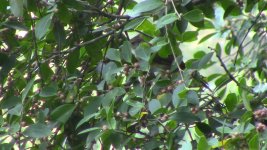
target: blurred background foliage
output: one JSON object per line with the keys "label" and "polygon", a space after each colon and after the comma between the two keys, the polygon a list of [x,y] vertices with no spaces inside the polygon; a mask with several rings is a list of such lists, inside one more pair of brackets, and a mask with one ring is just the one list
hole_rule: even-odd
{"label": "blurred background foliage", "polygon": [[267,69],[266,6],[267,2],[262,0],[138,0],[33,0],[2,0],[0,6],[0,106],[1,110],[0,123],[0,149],[171,149],[180,149],[184,150],[195,149],[201,150],[214,149],[266,149],[267,86],[266,79]]}

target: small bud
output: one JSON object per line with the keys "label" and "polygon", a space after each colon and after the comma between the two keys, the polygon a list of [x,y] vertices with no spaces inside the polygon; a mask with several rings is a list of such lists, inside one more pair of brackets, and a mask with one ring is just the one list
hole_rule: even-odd
{"label": "small bud", "polygon": [[120,117],[122,115],[121,112],[117,112],[116,115],[118,117]]}
{"label": "small bud", "polygon": [[170,84],[167,88],[167,92],[168,90],[169,92],[173,90],[173,86],[171,85]]}
{"label": "small bud", "polygon": [[108,130],[108,126],[107,125],[103,125],[102,128],[103,132],[104,131]]}
{"label": "small bud", "polygon": [[258,132],[264,132],[266,129],[267,128],[265,124],[261,123],[257,123],[256,128]]}
{"label": "small bud", "polygon": [[166,93],[167,90],[164,88],[162,90],[161,88],[161,93]]}
{"label": "small bud", "polygon": [[134,68],[138,69],[139,67],[140,69],[140,64],[137,62],[134,63]]}
{"label": "small bud", "polygon": [[192,106],[191,111],[193,114],[197,114],[199,110],[198,109],[197,107],[193,107]]}

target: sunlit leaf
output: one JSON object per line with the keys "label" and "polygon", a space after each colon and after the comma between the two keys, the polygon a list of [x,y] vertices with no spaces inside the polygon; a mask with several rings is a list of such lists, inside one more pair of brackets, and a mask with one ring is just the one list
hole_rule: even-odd
{"label": "sunlit leaf", "polygon": [[36,23],[35,30],[35,34],[37,39],[41,39],[45,36],[49,29],[52,19],[54,14],[52,13],[49,14],[43,17]]}
{"label": "sunlit leaf", "polygon": [[26,137],[27,136],[35,138],[39,138],[46,137],[52,134],[51,130],[46,124],[36,123],[38,124],[29,125],[31,126],[27,127],[23,133]]}

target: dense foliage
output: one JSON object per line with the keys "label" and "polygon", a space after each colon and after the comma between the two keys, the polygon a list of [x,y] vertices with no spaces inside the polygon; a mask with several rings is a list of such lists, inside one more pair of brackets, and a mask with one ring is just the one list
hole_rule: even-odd
{"label": "dense foliage", "polygon": [[262,0],[147,0],[140,1],[124,0],[1,0],[0,5],[0,114],[0,149],[108,149],[112,148],[121,149],[180,149],[184,150],[195,149],[201,150],[214,149],[267,149],[267,107],[267,85],[266,81],[267,69],[267,62],[266,1]]}

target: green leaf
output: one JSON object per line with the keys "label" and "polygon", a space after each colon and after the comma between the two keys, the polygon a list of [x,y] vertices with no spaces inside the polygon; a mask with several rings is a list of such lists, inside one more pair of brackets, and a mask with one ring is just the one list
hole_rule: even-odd
{"label": "green leaf", "polygon": [[175,13],[172,13],[168,14],[164,16],[157,20],[159,21],[156,21],[156,25],[157,29],[159,29],[163,27],[168,24],[172,23],[177,20],[178,20],[178,18],[176,14]]}
{"label": "green leaf", "polygon": [[5,150],[12,150],[14,147],[15,146],[11,143],[2,143],[4,144],[0,144],[0,149]]}
{"label": "green leaf", "polygon": [[185,111],[181,110],[172,115],[170,119],[173,120],[177,121],[179,123],[189,123],[189,124],[193,123],[197,121],[200,121],[200,119],[196,116],[190,112],[189,111]]}
{"label": "green leaf", "polygon": [[267,83],[261,83],[257,85],[253,88],[253,91],[256,93],[263,93],[267,91]]}
{"label": "green leaf", "polygon": [[216,34],[216,32],[212,33],[211,33],[205,36],[201,39],[200,40],[198,43],[200,43],[198,44],[202,43],[206,41]]}
{"label": "green leaf", "polygon": [[198,150],[210,150],[211,148],[208,143],[205,137],[203,136],[201,137],[200,138],[198,142],[197,149]]}
{"label": "green leaf", "polygon": [[2,100],[1,100],[0,104],[0,108],[3,109],[8,109],[14,107],[18,104],[21,103],[21,99],[19,97],[15,96],[11,96],[7,98],[6,98]]}
{"label": "green leaf", "polygon": [[173,31],[168,29],[167,33],[168,32],[167,36],[168,34],[168,42],[170,46],[173,50],[176,55],[177,56],[181,56],[182,54],[182,53],[179,47],[179,44],[177,43],[176,36],[173,32]]}
{"label": "green leaf", "polygon": [[41,96],[39,97],[47,97],[56,96],[57,94],[58,87],[57,86],[55,83],[51,83],[51,84],[47,86],[42,89],[39,95]]}
{"label": "green leaf", "polygon": [[27,127],[23,133],[26,137],[27,136],[34,138],[41,138],[46,137],[52,134],[51,129],[47,126],[49,125],[38,123],[37,124],[33,124],[28,127]]}
{"label": "green leaf", "polygon": [[224,50],[227,55],[230,55],[232,48],[233,44],[234,46],[234,41],[236,40],[232,39],[226,43]]}
{"label": "green leaf", "polygon": [[83,109],[84,111],[84,116],[87,116],[97,112],[99,107],[100,107],[101,103],[101,100],[103,96],[97,96],[95,97],[90,97],[87,99],[85,99],[89,102],[86,106],[85,105]]}
{"label": "green leaf", "polygon": [[54,14],[55,13],[51,13],[41,18],[36,24],[35,28],[35,32],[36,38],[40,40],[41,39],[43,38],[48,31],[49,28]]}
{"label": "green leaf", "polygon": [[249,149],[253,150],[252,149],[258,150],[259,148],[260,150],[260,145],[259,134],[255,134],[249,141],[248,146],[249,144]]}
{"label": "green leaf", "polygon": [[143,60],[148,62],[150,58],[150,55],[151,53],[149,48],[146,48],[140,45],[136,48],[136,49],[131,52],[137,57]]}
{"label": "green leaf", "polygon": [[4,22],[3,25],[9,28],[11,28],[22,31],[27,31],[30,29],[28,27],[19,22],[15,21],[6,21],[8,22]]}
{"label": "green leaf", "polygon": [[51,68],[48,63],[42,63],[40,66],[40,72],[42,79],[46,81],[50,81],[51,79],[51,75],[52,77],[53,72]]}
{"label": "green leaf", "polygon": [[249,100],[247,98],[247,92],[246,91],[242,91],[242,94],[241,95],[243,103],[245,107],[248,111],[252,111],[252,110]]}
{"label": "green leaf", "polygon": [[183,42],[191,42],[197,40],[198,32],[196,31],[188,31],[184,33],[183,34]]}
{"label": "green leaf", "polygon": [[21,112],[23,108],[22,105],[23,104],[17,104],[16,106],[8,111],[8,114],[12,115],[21,116]]}
{"label": "green leaf", "polygon": [[204,19],[204,15],[202,11],[198,9],[193,9],[195,10],[192,10],[184,14],[183,17],[184,19],[190,22],[199,22],[203,20]]}
{"label": "green leaf", "polygon": [[161,108],[161,102],[160,104],[159,100],[155,99],[152,99],[148,104],[149,111],[153,114],[154,113],[159,109]]}
{"label": "green leaf", "polygon": [[132,16],[130,17],[135,17],[139,16],[143,13],[147,12],[148,13],[163,7],[164,5],[164,3],[160,0],[145,0],[141,2],[134,6],[134,7],[129,13],[128,11],[128,15]]}
{"label": "green leaf", "polygon": [[82,119],[80,120],[76,127],[76,130],[78,128],[83,124],[87,122],[92,118],[97,116],[100,115],[100,112],[92,114],[86,116]]}
{"label": "green leaf", "polygon": [[124,41],[123,45],[120,47],[121,51],[121,58],[126,61],[126,62],[131,63],[132,59],[132,55],[131,50],[132,52],[132,46],[130,42],[128,41]]}
{"label": "green leaf", "polygon": [[11,11],[14,15],[14,16],[18,17],[22,17],[23,15],[23,0],[9,0],[10,4]]}
{"label": "green leaf", "polygon": [[136,102],[134,106],[130,108],[129,113],[132,117],[133,116],[140,112],[141,110],[144,106],[144,104],[139,102],[137,102],[137,104]]}
{"label": "green leaf", "polygon": [[78,133],[78,135],[86,133],[97,130],[101,130],[103,128],[97,127],[91,127],[93,128],[86,129]]}
{"label": "green leaf", "polygon": [[123,68],[118,68],[116,64],[113,62],[109,62],[108,64],[104,64],[102,74],[104,78],[104,80],[108,82],[108,83],[112,82],[115,78],[115,74],[121,71],[122,69]]}
{"label": "green leaf", "polygon": [[151,139],[151,140],[147,142],[144,144],[144,148],[142,149],[148,150],[152,150],[158,148],[162,143],[161,142],[156,140],[157,139]]}
{"label": "green leaf", "polygon": [[51,119],[54,121],[56,121],[64,124],[70,117],[71,116],[73,111],[75,110],[76,106],[73,104],[65,104],[60,106],[59,106],[51,112]]}
{"label": "green leaf", "polygon": [[27,84],[25,88],[22,92],[22,103],[24,103],[24,101],[32,87],[34,83],[34,79],[30,80],[28,84]]}
{"label": "green leaf", "polygon": [[185,32],[188,26],[188,20],[187,22],[184,18],[180,18],[182,19],[176,21],[176,26],[180,33],[181,33]]}
{"label": "green leaf", "polygon": [[181,141],[181,146],[183,146],[179,149],[182,150],[192,150],[192,145],[190,141],[188,140],[184,141]]}
{"label": "green leaf", "polygon": [[67,59],[67,63],[66,66],[67,64],[67,69],[69,73],[74,73],[76,69],[79,65],[80,61],[79,62],[80,54],[80,50],[76,49],[78,50],[75,50],[68,55]]}
{"label": "green leaf", "polygon": [[221,51],[222,51],[221,47],[219,43],[216,44],[215,52],[216,50],[216,55],[220,57],[221,57]]}
{"label": "green leaf", "polygon": [[141,24],[136,27],[135,30],[138,30],[143,32],[149,35],[153,35],[151,36],[157,35],[158,32],[156,30],[156,26],[148,19],[144,19],[146,20],[143,20]]}
{"label": "green leaf", "polygon": [[7,63],[8,63],[9,59],[8,55],[5,53],[0,52],[0,66],[2,66]]}
{"label": "green leaf", "polygon": [[120,62],[121,61],[120,56],[121,58],[120,53],[118,49],[110,48],[109,48],[107,52],[106,56],[108,59]]}
{"label": "green leaf", "polygon": [[187,99],[188,103],[195,105],[198,105],[199,103],[199,98],[197,92],[195,91],[189,90],[191,91],[188,91],[187,95]]}
{"label": "green leaf", "polygon": [[207,54],[199,60],[198,67],[199,69],[204,67],[211,59],[213,54],[213,52],[211,52]]}
{"label": "green leaf", "polygon": [[63,45],[65,44],[66,39],[66,35],[64,30],[64,26],[58,21],[56,22],[55,22],[53,30],[54,35],[56,40],[58,44],[59,50],[62,50],[63,49]]}
{"label": "green leaf", "polygon": [[136,28],[138,26],[147,18],[144,17],[141,17],[134,19],[129,22],[128,21],[123,30],[124,31],[125,31]]}
{"label": "green leaf", "polygon": [[172,102],[174,107],[177,108],[175,107],[187,106],[187,99],[184,99],[186,98],[180,96],[179,94],[181,93],[185,93],[186,91],[185,86],[181,84],[177,86],[174,90],[172,96]]}
{"label": "green leaf", "polygon": [[229,111],[233,111],[236,106],[238,102],[237,97],[235,93],[231,93],[228,95],[227,96],[224,102],[226,106]]}

